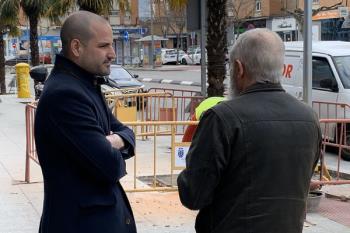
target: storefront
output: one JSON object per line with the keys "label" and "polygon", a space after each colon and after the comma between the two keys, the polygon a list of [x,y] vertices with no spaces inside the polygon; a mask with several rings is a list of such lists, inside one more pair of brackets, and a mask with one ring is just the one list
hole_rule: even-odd
{"label": "storefront", "polygon": [[[55,55],[61,51],[62,47],[61,40],[59,34],[59,30],[50,30],[45,34],[39,34],[38,38],[38,42],[40,62],[50,63],[55,61]],[[6,55],[10,57],[29,56],[30,47],[29,34],[29,29],[21,29],[21,37],[12,38],[6,37],[7,42],[6,45]],[[46,60],[41,60],[44,59]]]}
{"label": "storefront", "polygon": [[267,20],[267,28],[268,28],[273,31],[280,35],[283,41],[294,41],[298,40],[298,33],[296,19],[293,17],[284,17],[282,18],[274,18]]}
{"label": "storefront", "polygon": [[114,26],[112,25],[114,44],[114,48],[116,52],[116,63],[121,65],[130,64],[135,65],[140,64],[142,55],[142,46],[137,40],[141,38],[146,34],[147,30],[146,28],[130,27]]}
{"label": "storefront", "polygon": [[350,30],[344,23],[346,17],[349,21],[350,20],[347,11],[345,11],[345,16],[344,13],[344,7],[335,10],[331,10],[319,12],[319,13],[312,17],[313,21],[313,22],[317,22],[321,25],[320,28],[321,40],[335,40],[350,41]]}

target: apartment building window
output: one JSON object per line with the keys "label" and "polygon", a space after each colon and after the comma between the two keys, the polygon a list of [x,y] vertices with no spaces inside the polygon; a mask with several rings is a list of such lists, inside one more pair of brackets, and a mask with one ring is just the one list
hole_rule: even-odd
{"label": "apartment building window", "polygon": [[259,11],[261,11],[261,0],[256,0],[256,6],[255,10],[258,12]]}
{"label": "apartment building window", "polygon": [[124,23],[127,24],[131,24],[131,16],[130,12],[125,12],[124,19]]}

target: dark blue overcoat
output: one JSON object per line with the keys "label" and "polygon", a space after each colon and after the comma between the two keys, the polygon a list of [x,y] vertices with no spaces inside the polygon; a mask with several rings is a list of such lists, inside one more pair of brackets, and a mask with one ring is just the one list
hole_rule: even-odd
{"label": "dark blue overcoat", "polygon": [[[46,233],[136,233],[135,223],[131,208],[124,191],[119,181],[126,173],[125,159],[134,155],[135,140],[133,132],[114,118],[111,112],[106,105],[95,77],[59,54],[56,59],[55,66],[45,85],[44,91],[38,105],[35,121],[35,135],[37,151],[44,179],[44,203],[39,232]],[[114,149],[106,138],[110,131],[117,133],[124,139],[126,145],[125,149],[121,151]]]}

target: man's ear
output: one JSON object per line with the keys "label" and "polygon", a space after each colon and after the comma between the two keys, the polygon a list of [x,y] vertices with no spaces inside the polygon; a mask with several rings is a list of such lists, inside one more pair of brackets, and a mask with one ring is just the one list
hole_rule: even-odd
{"label": "man's ear", "polygon": [[243,78],[245,70],[244,71],[244,66],[241,62],[241,61],[237,59],[235,60],[235,64],[236,74],[237,78],[241,78],[239,79]]}
{"label": "man's ear", "polygon": [[81,48],[82,45],[78,39],[73,39],[70,44],[71,51],[72,53],[75,57],[79,57],[80,56]]}

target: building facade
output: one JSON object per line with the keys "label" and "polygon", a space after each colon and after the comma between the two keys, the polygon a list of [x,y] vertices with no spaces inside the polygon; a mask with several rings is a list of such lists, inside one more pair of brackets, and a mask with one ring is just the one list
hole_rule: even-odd
{"label": "building facade", "polygon": [[182,12],[175,13],[170,10],[167,1],[161,0],[156,2],[149,0],[129,0],[130,10],[128,11],[122,11],[119,9],[117,4],[114,4],[114,9],[109,16],[109,20],[113,30],[113,33],[117,58],[116,60],[117,64],[131,64],[136,65],[142,61],[145,43],[143,42],[139,42],[140,39],[151,34],[151,13],[153,16],[153,35],[162,36],[168,39],[161,42],[161,48],[175,48],[179,45],[180,49],[187,47],[188,36],[186,32],[185,10]]}
{"label": "building facade", "polygon": [[[325,40],[335,40],[350,41],[350,20],[348,15],[350,1],[346,0],[345,1],[333,0],[313,0],[313,10],[318,9],[321,7],[328,7],[328,10],[318,12],[317,14],[313,15],[313,33],[318,35],[317,36],[313,35],[316,39]],[[301,2],[299,7],[303,9],[303,2]],[[338,3],[342,3],[338,5]]]}
{"label": "building facade", "polygon": [[146,0],[129,0],[129,10],[123,11],[125,10],[120,9],[118,4],[114,1],[113,9],[110,13],[108,18],[112,28],[113,32],[114,47],[117,55],[116,60],[116,64],[139,64],[141,55],[141,44],[137,40],[145,36],[148,31],[148,29],[140,26],[140,13],[147,11],[147,8],[145,4]]}
{"label": "building facade", "polygon": [[[234,30],[236,36],[243,32],[252,28],[268,28],[279,34],[284,41],[289,41],[302,40],[303,24],[303,20],[304,0],[234,0],[230,7],[228,5],[228,13],[230,25],[236,28]],[[344,22],[349,17],[344,17],[344,15],[348,10],[348,1],[330,0],[313,0],[312,8],[316,11],[322,7],[327,7],[313,16],[313,26],[312,28],[314,40],[350,40],[349,29],[344,28]],[[350,18],[349,21],[349,26],[350,28]]]}

